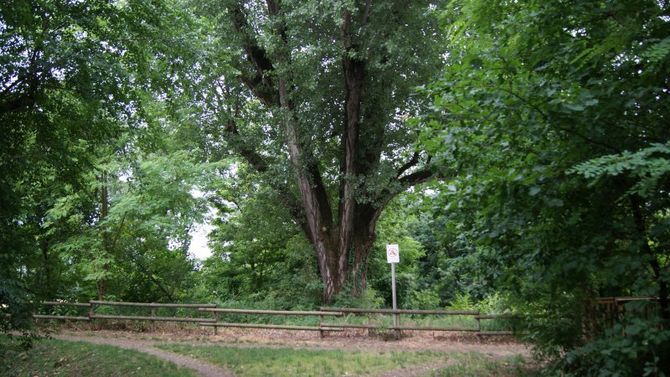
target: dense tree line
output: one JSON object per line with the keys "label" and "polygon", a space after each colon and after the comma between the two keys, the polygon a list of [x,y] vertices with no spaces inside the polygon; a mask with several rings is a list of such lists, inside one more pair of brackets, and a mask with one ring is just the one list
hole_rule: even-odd
{"label": "dense tree line", "polygon": [[[3,330],[28,328],[31,304],[42,299],[85,300],[102,297],[133,301],[208,301],[231,306],[313,308],[323,303],[382,307],[390,303],[389,274],[383,251],[386,243],[400,243],[399,305],[409,308],[459,307],[517,314],[519,335],[552,361],[547,375],[669,375],[670,343],[669,159],[670,3],[661,0],[509,1],[456,0],[447,2],[355,1],[334,2],[276,1],[87,1],[15,0],[0,5],[0,311]],[[597,296],[657,296],[659,301],[630,304],[626,316],[613,325],[597,322]],[[209,239],[212,256],[200,262],[188,254],[191,230],[212,209],[216,209]]]}

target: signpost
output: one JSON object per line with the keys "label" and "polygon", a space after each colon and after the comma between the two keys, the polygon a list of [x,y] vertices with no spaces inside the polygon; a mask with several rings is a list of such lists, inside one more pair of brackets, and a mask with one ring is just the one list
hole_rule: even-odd
{"label": "signpost", "polygon": [[[387,262],[391,264],[392,291],[392,300],[393,310],[397,310],[396,291],[395,265],[395,264],[399,263],[399,246],[396,244],[387,244],[386,246]],[[393,323],[394,327],[399,327],[399,319],[398,314],[393,314]],[[396,330],[396,334],[399,332]]]}

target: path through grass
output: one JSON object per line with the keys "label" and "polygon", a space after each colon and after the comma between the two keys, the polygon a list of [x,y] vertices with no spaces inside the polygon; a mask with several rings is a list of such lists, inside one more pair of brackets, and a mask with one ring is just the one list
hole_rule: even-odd
{"label": "path through grass", "polygon": [[180,344],[167,344],[156,346],[162,349],[200,359],[223,366],[234,371],[236,375],[241,377],[274,376],[278,377],[309,376],[341,376],[345,375],[362,376],[373,376],[385,371],[422,364],[447,362],[450,356],[444,353],[432,351],[394,352],[358,352],[342,350],[323,350],[280,348],[247,348],[225,347],[212,345],[200,346]]}
{"label": "path through grass", "polygon": [[511,357],[504,359],[492,359],[478,353],[470,352],[461,354],[457,363],[453,363],[438,370],[427,374],[423,377],[460,377],[464,376],[473,377],[487,377],[491,376],[506,377],[530,377],[537,376],[537,372],[536,368],[521,357]]}
{"label": "path through grass", "polygon": [[110,346],[50,339],[38,340],[31,349],[24,350],[17,341],[4,336],[0,336],[0,376],[15,377],[51,376],[68,377],[90,376],[103,377],[137,376],[158,377],[196,377],[189,369],[179,368],[173,364],[148,355],[133,351]]}

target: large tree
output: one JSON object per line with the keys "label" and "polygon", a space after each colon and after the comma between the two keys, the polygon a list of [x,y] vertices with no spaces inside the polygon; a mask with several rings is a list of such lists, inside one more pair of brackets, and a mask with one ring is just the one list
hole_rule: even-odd
{"label": "large tree", "polygon": [[269,1],[233,1],[204,5],[202,10],[212,22],[219,47],[208,69],[210,89],[204,100],[207,113],[203,118],[209,129],[211,146],[220,151],[221,142],[240,156],[274,187],[277,197],[287,208],[314,248],[324,286],[323,299],[328,303],[349,281],[354,295],[365,288],[368,255],[375,236],[376,223],[386,204],[398,193],[431,177],[430,157],[415,148],[416,133],[405,121],[424,105],[411,96],[415,87],[429,80],[441,63],[440,36],[434,15],[437,5],[428,1],[345,1],[341,2]]}

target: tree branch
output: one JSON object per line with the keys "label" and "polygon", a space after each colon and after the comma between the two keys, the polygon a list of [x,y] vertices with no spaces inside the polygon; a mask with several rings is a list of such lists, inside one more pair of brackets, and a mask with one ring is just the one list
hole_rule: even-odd
{"label": "tree branch", "polygon": [[434,172],[427,168],[425,168],[415,172],[402,177],[398,179],[403,189],[425,182],[429,180],[435,176]]}
{"label": "tree branch", "polygon": [[[267,55],[266,51],[258,45],[256,38],[249,33],[250,27],[248,22],[239,2],[236,2],[234,6],[229,6],[228,10],[235,30],[239,33],[242,39],[242,46],[246,54],[246,58],[253,68],[253,73],[249,74],[242,73],[240,77],[242,81],[254,94],[258,98],[265,104],[269,106],[279,106],[279,101],[278,92],[270,75],[274,70],[274,65]],[[271,0],[267,3],[273,3]]]}
{"label": "tree branch", "polygon": [[365,10],[364,13],[362,23],[365,24],[366,24],[369,19],[369,18],[371,11],[371,0],[366,0]]}
{"label": "tree branch", "polygon": [[419,161],[419,152],[415,151],[410,160],[408,161],[404,164],[398,169],[396,177],[398,178],[406,171],[417,164]]}
{"label": "tree branch", "polygon": [[231,118],[224,126],[224,130],[232,140],[231,145],[235,151],[245,159],[245,161],[257,171],[261,173],[268,171],[268,164],[262,156],[254,149],[249,147],[244,143],[236,125],[235,120]]}

